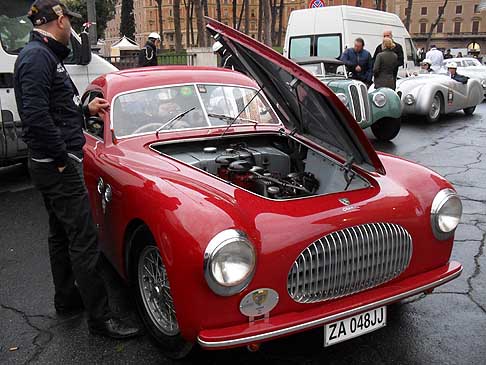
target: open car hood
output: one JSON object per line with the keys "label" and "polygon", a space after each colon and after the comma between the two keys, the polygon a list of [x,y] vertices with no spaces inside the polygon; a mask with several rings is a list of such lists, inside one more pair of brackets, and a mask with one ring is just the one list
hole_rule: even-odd
{"label": "open car hood", "polygon": [[286,127],[294,133],[299,134],[315,141],[327,149],[341,156],[344,160],[352,162],[369,171],[377,171],[384,174],[384,168],[374,149],[363,131],[346,108],[332,91],[314,76],[293,62],[263,44],[256,41],[242,33],[210,18],[206,18],[207,23],[206,27],[216,41],[222,44],[226,52],[231,52],[231,61],[237,70],[244,72],[256,81]]}

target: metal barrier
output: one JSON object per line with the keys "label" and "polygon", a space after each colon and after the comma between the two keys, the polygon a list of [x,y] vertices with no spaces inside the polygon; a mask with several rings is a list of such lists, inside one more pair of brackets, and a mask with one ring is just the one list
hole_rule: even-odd
{"label": "metal barrier", "polygon": [[[158,60],[158,65],[187,65],[193,63],[192,59],[194,55],[182,54],[162,54],[157,56]],[[124,55],[120,56],[109,56],[103,58],[112,64],[120,70],[138,67],[138,55]]]}

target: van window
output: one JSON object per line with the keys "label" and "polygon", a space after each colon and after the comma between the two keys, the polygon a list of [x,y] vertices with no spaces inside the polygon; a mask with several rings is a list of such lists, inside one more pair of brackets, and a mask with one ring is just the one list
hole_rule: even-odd
{"label": "van window", "polygon": [[405,38],[405,44],[406,60],[409,61],[416,61],[417,57],[416,53],[417,53],[416,49],[411,39],[409,38]]}
{"label": "van window", "polygon": [[341,54],[341,40],[340,35],[321,35],[317,37],[317,56],[324,57],[334,58],[338,58]]}
{"label": "van window", "polygon": [[25,14],[17,17],[14,15],[10,17],[4,14],[0,14],[0,39],[3,49],[10,54],[18,54],[22,48],[26,45],[29,40],[30,32],[32,28],[32,24]]}
{"label": "van window", "polygon": [[311,56],[311,37],[309,36],[307,37],[291,38],[290,41],[290,51],[289,56],[291,59],[294,58],[308,57]]}

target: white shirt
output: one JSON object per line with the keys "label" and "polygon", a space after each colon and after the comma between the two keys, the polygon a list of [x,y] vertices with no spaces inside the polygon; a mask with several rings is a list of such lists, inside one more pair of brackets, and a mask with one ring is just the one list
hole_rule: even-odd
{"label": "white shirt", "polygon": [[432,48],[431,50],[427,52],[425,58],[431,60],[432,64],[431,68],[435,71],[437,71],[442,67],[444,59],[443,56],[442,52],[436,48]]}

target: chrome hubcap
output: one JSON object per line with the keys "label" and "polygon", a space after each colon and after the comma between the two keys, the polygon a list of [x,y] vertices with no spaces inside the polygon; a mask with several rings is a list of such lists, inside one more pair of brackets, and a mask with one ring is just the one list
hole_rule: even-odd
{"label": "chrome hubcap", "polygon": [[157,247],[153,246],[146,246],[143,250],[140,256],[138,266],[138,273],[139,289],[146,311],[154,325],[165,335],[173,336],[179,334],[179,329],[167,274]]}
{"label": "chrome hubcap", "polygon": [[440,103],[441,105],[440,97],[437,95],[435,95],[433,99],[429,115],[432,119],[436,119],[438,116],[440,112]]}

